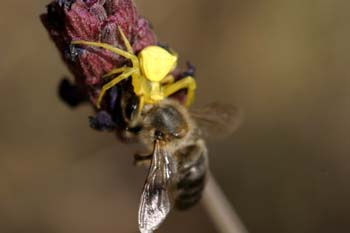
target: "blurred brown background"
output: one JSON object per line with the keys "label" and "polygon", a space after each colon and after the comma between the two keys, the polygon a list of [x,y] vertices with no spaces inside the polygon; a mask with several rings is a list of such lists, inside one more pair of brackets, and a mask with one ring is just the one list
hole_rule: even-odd
{"label": "blurred brown background", "polygon": [[[251,233],[321,233],[350,231],[350,189],[348,180],[350,175],[350,146],[348,141],[350,130],[350,73],[348,69],[350,58],[349,1],[341,0],[264,0],[239,1],[235,0],[176,0],[137,0],[139,9],[153,24],[160,40],[168,43],[179,52],[182,62],[189,60],[196,65],[199,88],[197,98],[197,106],[216,100],[237,105],[245,112],[244,124],[235,135],[223,141],[210,143],[212,170]],[[132,167],[133,147],[119,144],[112,134],[94,132],[88,127],[87,118],[92,112],[88,105],[72,111],[59,100],[56,91],[60,78],[69,74],[38,18],[44,10],[48,0],[27,1],[19,0],[3,0],[0,9],[0,107],[0,232],[87,233],[105,232],[136,233],[136,214],[139,196],[145,173],[144,169]],[[217,232],[200,205],[187,213],[174,213],[159,232]]]}

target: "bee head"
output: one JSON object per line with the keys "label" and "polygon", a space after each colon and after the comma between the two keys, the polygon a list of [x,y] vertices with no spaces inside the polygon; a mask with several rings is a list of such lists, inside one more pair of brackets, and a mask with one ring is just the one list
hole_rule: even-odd
{"label": "bee head", "polygon": [[189,126],[185,116],[183,115],[183,111],[180,109],[182,106],[170,102],[161,104],[154,106],[150,111],[146,113],[145,118],[144,133],[148,135],[147,137],[153,140],[159,140],[168,142],[178,140],[176,139],[181,139],[186,136],[189,130]]}
{"label": "bee head", "polygon": [[185,135],[188,130],[188,125],[180,111],[173,106],[169,105],[164,105],[166,106],[161,106],[154,111],[152,119],[152,124],[155,130],[154,135],[155,139],[167,141],[175,139],[179,139],[185,136]]}

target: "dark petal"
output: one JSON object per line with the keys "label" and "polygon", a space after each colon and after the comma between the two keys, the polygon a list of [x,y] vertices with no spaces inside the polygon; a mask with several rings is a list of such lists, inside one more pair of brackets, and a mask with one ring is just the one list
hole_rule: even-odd
{"label": "dark petal", "polygon": [[89,117],[90,123],[90,127],[96,130],[101,131],[111,131],[115,129],[116,127],[115,123],[114,123],[110,114],[105,111],[101,111],[97,113],[95,117]]}
{"label": "dark petal", "polygon": [[63,14],[62,10],[59,8],[57,4],[53,3],[52,3],[47,6],[47,13],[46,15],[42,15],[42,20],[44,16],[44,18],[46,18],[47,23],[50,27],[58,29],[63,29],[64,25],[64,21]]}
{"label": "dark petal", "polygon": [[79,87],[73,84],[67,79],[63,79],[60,84],[59,87],[59,95],[62,100],[68,105],[71,107],[75,107],[83,103],[88,101],[88,98],[85,92]]}

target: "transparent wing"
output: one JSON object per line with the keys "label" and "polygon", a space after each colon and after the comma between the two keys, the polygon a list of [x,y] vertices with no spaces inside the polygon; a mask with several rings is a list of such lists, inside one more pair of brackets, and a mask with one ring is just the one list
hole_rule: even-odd
{"label": "transparent wing", "polygon": [[148,176],[146,180],[141,198],[138,217],[139,227],[141,233],[151,233],[158,228],[161,223],[163,222],[173,206],[169,190],[173,182],[174,173],[176,172],[176,164],[171,155],[166,148],[158,141],[156,140],[151,165]]}
{"label": "transparent wing", "polygon": [[191,115],[196,122],[198,126],[201,130],[204,137],[208,137],[219,138],[226,137],[230,135],[241,125],[242,119],[242,114],[239,109],[231,105],[218,103],[213,103],[201,108],[194,108],[190,110]]}

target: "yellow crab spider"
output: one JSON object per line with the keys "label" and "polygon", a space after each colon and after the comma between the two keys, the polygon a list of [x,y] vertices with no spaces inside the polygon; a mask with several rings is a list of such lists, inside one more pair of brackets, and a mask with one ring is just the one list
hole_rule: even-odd
{"label": "yellow crab spider", "polygon": [[103,86],[99,95],[96,106],[100,108],[105,93],[120,82],[130,77],[132,78],[133,91],[139,98],[139,106],[138,113],[141,112],[145,104],[154,104],[182,89],[187,89],[188,91],[186,102],[186,106],[190,106],[194,98],[194,92],[196,88],[196,83],[192,76],[188,76],[178,81],[174,82],[174,78],[170,73],[176,68],[177,62],[177,55],[169,53],[168,51],[158,46],[149,46],[140,51],[138,55],[135,55],[129,42],[120,27],[118,27],[127,51],[122,50],[118,48],[105,43],[85,41],[80,40],[71,42],[72,44],[99,47],[130,60],[132,64],[132,67],[125,66],[111,70],[110,72],[103,76],[103,78],[119,74],[109,82]]}

